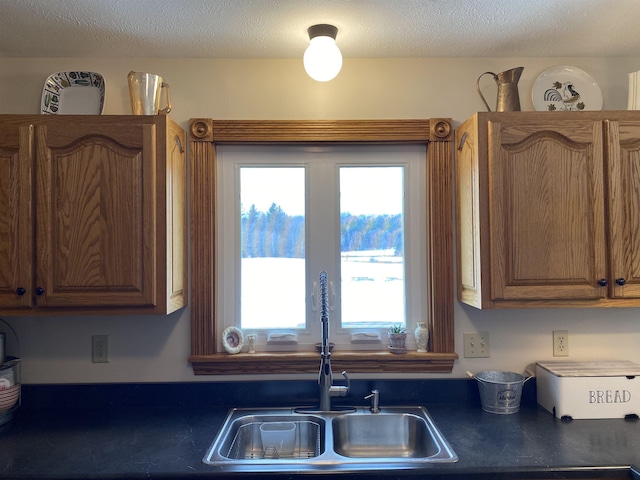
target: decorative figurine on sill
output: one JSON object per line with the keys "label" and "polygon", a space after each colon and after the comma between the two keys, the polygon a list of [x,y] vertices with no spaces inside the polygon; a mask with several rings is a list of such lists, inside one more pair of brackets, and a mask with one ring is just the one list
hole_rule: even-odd
{"label": "decorative figurine on sill", "polygon": [[255,348],[256,338],[257,338],[256,334],[248,334],[247,337],[248,345],[248,349],[249,347],[248,353],[252,354],[255,353]]}

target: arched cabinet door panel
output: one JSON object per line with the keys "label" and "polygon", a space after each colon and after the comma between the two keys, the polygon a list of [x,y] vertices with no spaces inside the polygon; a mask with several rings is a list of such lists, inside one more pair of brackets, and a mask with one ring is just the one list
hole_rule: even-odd
{"label": "arched cabinet door panel", "polygon": [[640,118],[633,121],[606,121],[606,132],[608,140],[608,176],[609,180],[608,213],[610,240],[610,260],[609,277],[611,281],[610,291],[613,298],[640,299]]}
{"label": "arched cabinet door panel", "polygon": [[33,280],[33,206],[32,202],[33,180],[33,167],[32,156],[34,131],[31,125],[12,125],[8,126],[0,124],[0,266],[0,308],[7,307],[28,308],[33,306],[33,300],[30,292]]}

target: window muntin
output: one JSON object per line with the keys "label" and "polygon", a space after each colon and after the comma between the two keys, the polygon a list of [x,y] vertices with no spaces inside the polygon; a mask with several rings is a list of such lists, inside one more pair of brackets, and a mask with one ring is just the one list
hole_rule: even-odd
{"label": "window muntin", "polygon": [[[387,343],[384,336],[389,323],[405,323],[409,329],[427,316],[420,292],[424,291],[424,220],[418,213],[424,201],[424,145],[404,146],[277,147],[220,146],[218,150],[220,223],[218,230],[220,251],[218,318],[223,319],[217,326],[220,331],[230,325],[235,325],[258,335],[258,349],[277,350],[306,349],[319,340],[320,330],[313,293],[318,271],[327,270],[331,284],[331,340],[349,349],[360,350],[383,349]],[[293,190],[305,192],[307,199],[304,216],[309,222],[305,231],[305,259],[288,259],[300,264],[304,261],[306,282],[293,282],[296,287],[288,287],[288,282],[279,275],[284,269],[269,264],[251,282],[257,294],[247,294],[248,302],[242,301],[247,272],[242,265],[242,220],[251,206],[242,191],[250,188],[249,179],[243,189],[243,173],[256,173],[273,195],[283,188],[267,178],[290,170],[305,173],[305,186]],[[378,197],[386,196],[386,203],[395,203],[394,211],[399,211],[408,227],[405,249],[409,258],[414,260],[406,263],[394,255],[396,275],[379,274],[375,285],[384,288],[385,277],[406,279],[406,287],[415,294],[407,295],[406,306],[403,281],[396,279],[396,294],[394,299],[371,291],[372,283],[356,300],[349,302],[349,282],[345,282],[345,255],[341,255],[340,205],[351,210],[347,191],[340,193],[340,179],[356,188],[365,170],[371,175],[366,185],[362,185],[361,197],[366,192],[376,196],[373,176],[386,176],[385,192],[377,192]],[[268,333],[284,329],[296,332],[298,345],[265,346]],[[355,331],[378,331],[383,341],[376,345],[351,345],[351,334]],[[259,210],[267,208],[278,211],[282,208],[267,194]],[[296,321],[296,313],[284,313],[294,308],[297,313],[302,305],[306,305],[306,317]],[[372,319],[372,314],[390,310],[397,313]],[[258,314],[245,323],[242,311]],[[390,194],[388,184],[392,177],[397,188]],[[261,262],[273,263],[277,257],[264,257]],[[289,317],[283,324],[280,315]],[[262,328],[269,321],[271,328]]]}

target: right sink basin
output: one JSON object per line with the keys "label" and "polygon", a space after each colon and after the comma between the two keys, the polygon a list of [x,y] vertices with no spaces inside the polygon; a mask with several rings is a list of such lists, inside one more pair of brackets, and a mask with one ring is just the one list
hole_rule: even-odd
{"label": "right sink basin", "polygon": [[431,432],[425,418],[411,413],[382,412],[375,414],[352,414],[340,415],[332,420],[333,448],[336,453],[345,457],[359,458],[427,458],[436,456],[441,450],[438,439]]}

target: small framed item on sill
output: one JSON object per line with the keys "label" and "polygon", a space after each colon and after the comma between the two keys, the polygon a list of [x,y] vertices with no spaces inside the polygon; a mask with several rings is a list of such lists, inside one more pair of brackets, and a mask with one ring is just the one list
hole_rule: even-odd
{"label": "small framed item on sill", "polygon": [[242,351],[242,349],[244,346],[244,337],[242,331],[236,327],[232,326],[225,329],[222,336],[222,341],[224,349],[230,354],[236,354]]}

